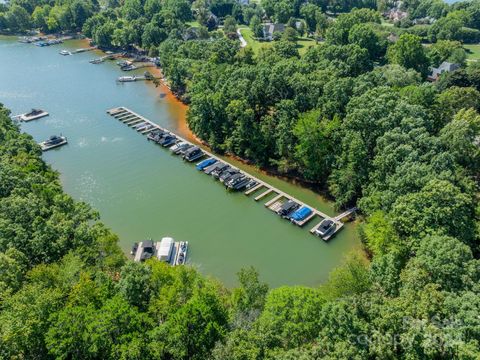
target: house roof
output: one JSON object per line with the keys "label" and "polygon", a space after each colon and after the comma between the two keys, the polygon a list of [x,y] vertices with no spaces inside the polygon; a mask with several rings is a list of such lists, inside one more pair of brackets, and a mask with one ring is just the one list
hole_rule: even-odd
{"label": "house roof", "polygon": [[280,23],[274,24],[272,23],[268,23],[270,24],[265,24],[264,29],[266,34],[269,35],[273,35],[274,32],[283,32],[285,29],[285,24]]}
{"label": "house roof", "polygon": [[459,68],[460,66],[459,64],[447,62],[443,61],[438,68],[432,68],[432,73],[431,77],[436,77],[443,73],[444,72],[450,72],[455,70]]}

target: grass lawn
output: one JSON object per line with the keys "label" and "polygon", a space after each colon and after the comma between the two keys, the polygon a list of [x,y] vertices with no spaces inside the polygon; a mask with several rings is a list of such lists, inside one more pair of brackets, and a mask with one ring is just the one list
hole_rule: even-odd
{"label": "grass lawn", "polygon": [[197,21],[189,21],[191,22],[186,22],[186,26],[187,25],[191,27],[200,27],[200,23]]}
{"label": "grass lawn", "polygon": [[299,40],[297,42],[297,48],[301,56],[303,56],[308,49],[309,48],[316,45],[316,41],[310,38],[302,37],[304,38],[299,38]]}
{"label": "grass lawn", "polygon": [[393,23],[389,22],[382,18],[381,22],[381,26],[382,25],[385,27],[393,27],[394,25]]}
{"label": "grass lawn", "polygon": [[252,30],[249,28],[241,28],[240,31],[241,33],[248,45],[246,46],[251,48],[255,54],[258,54],[260,49],[263,47],[270,47],[272,43],[270,42],[261,42],[255,39],[254,39]]}
{"label": "grass lawn", "polygon": [[[241,28],[240,30],[242,34],[248,45],[246,46],[251,48],[255,54],[258,54],[262,47],[268,47],[272,46],[273,42],[262,42],[254,39],[252,30],[249,28]],[[304,37],[299,39],[297,42],[297,48],[301,56],[305,53],[309,47],[316,45],[315,41],[309,38]]]}
{"label": "grass lawn", "polygon": [[465,44],[464,47],[467,51],[467,61],[479,61],[480,59],[480,44]]}

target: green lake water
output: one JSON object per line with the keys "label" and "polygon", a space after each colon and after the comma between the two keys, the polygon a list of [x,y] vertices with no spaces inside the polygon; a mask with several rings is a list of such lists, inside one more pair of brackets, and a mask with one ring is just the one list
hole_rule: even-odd
{"label": "green lake water", "polygon": [[[328,244],[308,232],[315,223],[311,222],[301,229],[280,218],[262,206],[270,197],[258,203],[241,193],[229,193],[220,184],[164,149],[146,140],[146,138],[107,114],[105,110],[119,106],[125,106],[159,124],[174,131],[185,132],[180,115],[183,107],[169,97],[158,97],[159,90],[143,82],[119,84],[114,80],[123,74],[113,61],[94,66],[87,61],[99,55],[91,52],[65,56],[58,55],[61,49],[73,49],[85,46],[84,42],[71,41],[64,44],[42,48],[29,44],[18,43],[14,38],[0,37],[0,100],[16,114],[27,112],[34,106],[50,112],[50,117],[22,124],[22,130],[32,135],[36,141],[42,141],[54,134],[62,134],[68,137],[69,145],[44,153],[44,159],[61,174],[61,181],[66,191],[76,199],[87,202],[100,212],[102,221],[119,235],[122,248],[127,252],[133,242],[148,238],[159,240],[166,235],[190,242],[188,261],[202,272],[220,279],[228,286],[235,285],[236,273],[242,267],[252,265],[259,270],[262,278],[272,286],[301,284],[316,285],[326,280],[331,269],[339,264],[346,252],[360,245],[354,224],[348,224]],[[286,192],[331,215],[335,213],[330,204],[311,191],[274,177],[267,176],[246,165],[241,167]]]}

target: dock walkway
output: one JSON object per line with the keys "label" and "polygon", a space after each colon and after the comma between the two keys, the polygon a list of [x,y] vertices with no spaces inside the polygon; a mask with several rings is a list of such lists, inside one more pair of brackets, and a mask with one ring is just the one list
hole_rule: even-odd
{"label": "dock walkway", "polygon": [[[322,219],[309,232],[315,235],[315,231],[324,219],[329,219],[336,223],[336,230],[323,239],[327,240],[334,236],[345,225],[340,220],[358,210],[354,207],[335,217],[330,216],[321,211],[310,206],[288,194],[250,174],[245,171],[240,172],[259,183],[252,188],[245,191],[244,194],[248,196],[260,189],[265,187],[265,190],[253,199],[257,201],[273,193],[275,194],[274,198],[266,202],[265,205],[268,208],[274,207],[276,211],[281,205],[281,199],[291,200],[302,206],[310,208],[313,212],[306,219],[295,223],[301,227],[316,216],[318,216]],[[147,131],[138,131],[142,134],[146,134],[154,129],[158,129],[173,134],[181,141],[194,145],[189,141],[166,129],[125,107],[119,107],[108,110],[107,113],[130,126],[140,122],[145,122],[152,125],[152,128]],[[229,163],[203,148],[204,156],[213,158],[220,162]],[[230,166],[234,167],[231,163]]]}

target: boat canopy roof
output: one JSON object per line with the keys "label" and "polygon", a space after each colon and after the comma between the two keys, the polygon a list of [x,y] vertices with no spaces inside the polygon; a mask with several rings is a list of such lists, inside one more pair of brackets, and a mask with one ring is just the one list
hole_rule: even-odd
{"label": "boat canopy roof", "polygon": [[197,166],[198,169],[202,169],[216,162],[217,160],[213,158],[208,158],[208,159],[201,161]]}
{"label": "boat canopy roof", "polygon": [[288,200],[287,202],[282,205],[281,210],[289,210],[293,207],[299,204],[297,204],[297,203],[292,200]]}
{"label": "boat canopy roof", "polygon": [[324,219],[321,223],[319,227],[320,228],[327,229],[335,223],[330,219]]}
{"label": "boat canopy roof", "polygon": [[305,206],[302,206],[301,208],[294,212],[294,214],[290,217],[294,220],[295,220],[299,221],[304,219],[312,213],[312,210],[309,208]]}
{"label": "boat canopy roof", "polygon": [[173,246],[174,242],[173,238],[169,237],[163,237],[157,249],[157,257],[160,258],[169,257],[171,250]]}

